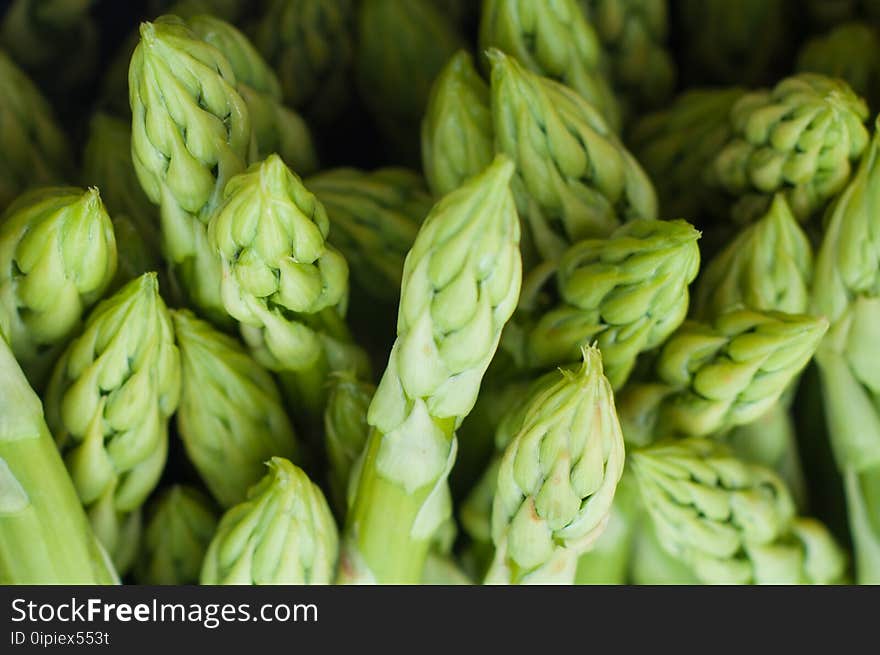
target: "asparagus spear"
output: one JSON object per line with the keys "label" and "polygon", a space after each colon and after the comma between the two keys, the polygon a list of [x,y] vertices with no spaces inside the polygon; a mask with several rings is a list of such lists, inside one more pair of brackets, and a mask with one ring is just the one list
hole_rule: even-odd
{"label": "asparagus spear", "polygon": [[710,323],[687,321],[666,342],[659,353],[653,367],[656,379],[624,388],[618,403],[623,427],[628,443],[643,444],[663,436],[679,435],[702,436],[711,435],[756,420],[771,408],[812,357],[828,327],[827,319],[805,315],[743,309],[735,309],[719,316]]}
{"label": "asparagus spear", "polygon": [[251,123],[247,105],[236,89],[237,82],[231,66],[223,53],[197,36],[178,17],[164,16],[151,23],[143,23],[140,28],[140,40],[131,59],[129,74],[132,121],[132,159],[140,182],[150,201],[159,206],[165,256],[172,264],[176,280],[198,311],[220,325],[230,324],[220,296],[221,267],[219,259],[208,243],[206,228],[209,217],[219,202],[227,181],[245,168],[252,137]]}
{"label": "asparagus spear", "polygon": [[324,207],[277,155],[273,155],[232,179],[227,185],[222,203],[212,217],[208,227],[208,242],[220,256],[222,275],[222,298],[225,308],[240,324],[240,331],[258,362],[270,369],[286,374],[285,384],[295,400],[293,404],[312,420],[320,421],[326,399],[326,378],[334,370],[352,370],[363,377],[369,369],[368,357],[353,341],[344,320],[348,291],[348,268],[345,258],[326,241],[330,224]]}
{"label": "asparagus spear", "polygon": [[140,508],[157,484],[165,465],[168,447],[167,421],[177,408],[180,388],[180,361],[168,312],[159,294],[156,274],[148,272],[96,306],[87,319],[82,333],[71,342],[56,365],[45,396],[46,416],[82,502],[100,540],[111,554],[120,573],[127,571],[136,555],[140,522]]}
{"label": "asparagus spear", "polygon": [[574,583],[578,557],[589,549],[605,529],[615,493],[624,465],[624,441],[617,417],[611,387],[602,371],[601,356],[597,348],[584,349],[584,363],[577,373],[563,373],[562,379],[530,403],[521,427],[505,451],[499,467],[491,524],[495,555],[486,577],[486,584]]}
{"label": "asparagus spear", "polygon": [[203,585],[226,584],[262,585],[271,584],[330,584],[335,574],[338,555],[337,529],[328,505],[319,487],[312,483],[303,471],[282,457],[272,457],[267,464],[269,471],[249,492],[248,498],[225,513],[208,548],[201,571],[200,581]]}
{"label": "asparagus spear", "polygon": [[877,274],[880,251],[876,228],[880,166],[880,135],[875,124],[874,135],[854,177],[829,210],[826,233],[817,256],[812,298],[812,310],[829,319],[831,326],[816,355],[829,434],[837,466],[844,478],[850,527],[855,549],[856,579],[859,583],[877,583],[880,579],[880,534],[876,488],[880,473],[880,382],[877,378],[878,360],[876,352],[878,319],[880,315],[880,278]]}
{"label": "asparagus spear", "polygon": [[782,194],[776,194],[768,210],[759,220],[743,229],[725,249],[712,259],[701,274],[695,294],[693,316],[708,320],[738,306],[791,313],[805,313],[808,309],[810,288],[813,272],[813,255],[809,239],[798,224]]}
{"label": "asparagus spear", "polygon": [[[505,334],[503,345],[523,368],[540,370],[576,361],[582,348],[596,341],[601,351],[605,373],[614,388],[621,388],[633,369],[638,355],[661,345],[686,317],[689,304],[688,286],[697,275],[699,265],[698,232],[685,221],[639,220],[622,226],[606,239],[587,239],[568,248],[555,266],[548,265],[532,271],[525,282],[518,317]],[[538,282],[554,273],[556,294]],[[549,296],[556,301],[539,302],[539,296]]]}
{"label": "asparagus spear", "polygon": [[0,584],[118,584],[119,580],[111,562],[91,528],[44,419],[40,400],[28,384],[7,343],[0,338],[0,486],[3,490],[0,506]]}
{"label": "asparagus spear", "polygon": [[5,334],[13,351],[35,388],[42,390],[54,363],[68,339],[79,329],[83,315],[99,300],[113,279],[117,266],[116,240],[112,224],[96,187],[86,190],[70,187],[45,187],[24,193],[9,207],[0,224],[0,332]]}
{"label": "asparagus spear", "polygon": [[734,197],[733,216],[735,220],[749,221],[762,214],[775,192],[782,192],[795,216],[802,222],[810,218],[845,186],[851,174],[851,163],[857,160],[868,144],[869,134],[863,123],[868,117],[868,106],[844,81],[812,73],[801,73],[782,80],[771,89],[750,92],[740,97],[731,109],[729,117],[733,131],[730,139],[719,151],[712,162],[709,183]]}
{"label": "asparagus spear", "polygon": [[183,485],[175,485],[165,490],[148,507],[143,543],[134,572],[134,577],[138,584],[159,585],[185,585],[197,583],[206,551],[217,527],[218,517],[213,503],[199,489]]}
{"label": "asparagus spear", "polygon": [[187,454],[212,495],[221,506],[227,508],[245,499],[249,488],[259,481],[265,473],[264,464],[270,457],[277,456],[296,460],[303,456],[293,428],[283,408],[280,393],[270,373],[254,361],[238,342],[185,310],[173,310],[172,315],[175,334],[181,357],[181,399],[175,421]]}
{"label": "asparagus spear", "polygon": [[459,186],[467,179],[483,170],[492,161],[494,149],[489,87],[475,69],[472,56],[465,50],[459,50],[447,63],[437,76],[431,89],[421,129],[422,162],[427,182],[434,196],[441,197]]}
{"label": "asparagus spear", "polygon": [[517,177],[514,187],[522,219],[528,226],[537,251],[545,260],[555,260],[571,244],[586,238],[607,236],[625,220],[656,218],[656,197],[652,184],[640,166],[617,139],[596,109],[575,92],[561,84],[528,71],[514,59],[497,50],[490,50],[488,56],[492,63],[491,86],[492,116],[497,150],[509,155],[517,165]]}
{"label": "asparagus spear", "polygon": [[347,522],[340,578],[342,582],[418,583],[433,535],[449,516],[447,477],[456,455],[455,430],[474,405],[482,378],[496,350],[502,328],[513,312],[520,289],[521,265],[518,248],[519,226],[509,185],[514,164],[502,154],[482,173],[439,201],[426,218],[405,263],[398,320],[398,336],[367,416],[371,429]]}

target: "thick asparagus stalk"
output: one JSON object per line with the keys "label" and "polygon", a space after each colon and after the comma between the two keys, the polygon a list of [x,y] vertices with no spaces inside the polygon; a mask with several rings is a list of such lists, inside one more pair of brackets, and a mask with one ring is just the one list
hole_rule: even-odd
{"label": "thick asparagus stalk", "polygon": [[371,430],[358,477],[353,506],[349,510],[340,579],[344,582],[418,583],[433,536],[450,514],[447,478],[456,456],[456,428],[473,407],[484,374],[496,350],[501,331],[516,305],[521,281],[521,262],[518,247],[519,225],[509,184],[513,173],[513,162],[501,155],[485,171],[439,201],[425,221],[405,262],[398,323],[398,336],[368,414]]}
{"label": "thick asparagus stalk", "polygon": [[0,584],[118,584],[119,580],[110,559],[94,534],[44,419],[40,400],[29,385],[5,341],[0,338],[0,486],[3,490],[0,506]]}

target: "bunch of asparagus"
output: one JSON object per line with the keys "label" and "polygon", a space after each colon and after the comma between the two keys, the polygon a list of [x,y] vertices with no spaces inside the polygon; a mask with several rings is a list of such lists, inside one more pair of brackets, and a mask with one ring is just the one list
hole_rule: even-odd
{"label": "bunch of asparagus", "polygon": [[[733,16],[729,3],[652,0],[484,0],[481,4],[443,0],[190,0],[156,3],[149,15],[109,19],[100,2],[16,0],[0,19],[0,562],[0,583],[285,584],[828,584],[880,582],[880,229],[880,121],[869,120],[880,95],[880,74],[865,53],[880,50],[878,15],[853,2],[829,14],[812,2],[801,31],[779,27],[794,8],[788,0],[743,3]],[[80,66],[60,65],[71,42],[88,46]]]}

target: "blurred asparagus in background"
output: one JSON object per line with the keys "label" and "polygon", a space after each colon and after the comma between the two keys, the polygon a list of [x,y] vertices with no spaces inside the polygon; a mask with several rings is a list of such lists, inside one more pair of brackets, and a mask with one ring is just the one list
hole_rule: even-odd
{"label": "blurred asparagus in background", "polygon": [[154,585],[189,585],[198,583],[203,560],[218,523],[218,515],[212,502],[196,488],[182,485],[174,485],[166,489],[149,504],[147,508],[142,548],[133,575],[139,584]]}

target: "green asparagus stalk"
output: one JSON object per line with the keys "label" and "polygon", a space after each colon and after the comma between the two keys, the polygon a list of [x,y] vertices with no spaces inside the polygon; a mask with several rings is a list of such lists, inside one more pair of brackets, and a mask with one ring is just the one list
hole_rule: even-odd
{"label": "green asparagus stalk", "polygon": [[271,456],[278,456],[296,461],[303,456],[293,428],[282,406],[281,395],[271,374],[258,364],[236,340],[218,331],[186,310],[176,310],[171,313],[181,360],[181,401],[176,417],[176,424],[186,452],[211,494],[222,507],[228,508],[244,500],[250,487],[257,483],[265,473],[264,464]]}
{"label": "green asparagus stalk", "polygon": [[211,247],[220,254],[222,277],[222,298],[225,308],[240,324],[241,334],[259,363],[272,370],[286,373],[288,389],[296,399],[294,406],[320,422],[326,400],[326,380],[330,371],[351,370],[364,377],[369,368],[367,356],[352,340],[344,320],[348,291],[348,268],[345,258],[326,241],[330,224],[324,207],[277,155],[273,155],[232,179],[227,185],[222,203],[211,218],[207,236]]}
{"label": "green asparagus stalk", "polygon": [[219,324],[229,323],[220,294],[221,266],[216,253],[208,244],[206,229],[208,219],[220,200],[227,181],[245,168],[252,139],[251,126],[247,105],[236,89],[237,82],[230,64],[222,52],[199,38],[178,17],[166,16],[140,26],[140,40],[131,59],[129,78],[132,116],[132,159],[140,182],[150,201],[159,206],[165,256],[172,264],[176,280],[198,311]]}
{"label": "green asparagus stalk", "polygon": [[72,159],[66,137],[57,124],[51,107],[31,80],[17,67],[6,53],[0,50],[0,154],[0,213],[19,195],[31,186],[63,183],[69,179]]}
{"label": "green asparagus stalk", "polygon": [[554,2],[544,2],[540,0],[484,0],[479,29],[479,44],[482,52],[494,47],[517,59],[526,69],[564,84],[582,96],[600,114],[612,131],[619,132],[621,122],[620,110],[609,81],[609,67],[597,33],[582,12],[577,0],[561,0]]}
{"label": "green asparagus stalk", "polygon": [[424,222],[405,262],[398,322],[398,336],[367,416],[371,430],[358,475],[353,505],[348,515],[340,576],[341,582],[419,583],[433,535],[451,514],[446,480],[456,457],[455,430],[474,405],[483,375],[494,355],[503,328],[515,308],[520,288],[519,224],[509,184],[514,171],[513,163],[502,154],[482,173],[439,201]]}
{"label": "green asparagus stalk", "polygon": [[205,556],[199,582],[204,585],[331,584],[334,578],[338,556],[338,540],[337,529],[328,505],[319,487],[312,483],[304,472],[284,458],[272,457],[267,464],[269,471],[250,491],[247,499],[227,511],[222,518]]}
{"label": "green asparagus stalk", "polygon": [[286,103],[317,124],[333,123],[349,104],[351,92],[355,17],[354,4],[349,0],[270,0],[254,31],[254,43],[278,74]]}
{"label": "green asparagus stalk", "polygon": [[772,88],[748,93],[739,98],[732,108],[729,117],[733,131],[730,139],[716,155],[711,165],[709,183],[734,197],[733,218],[739,221],[749,221],[762,214],[776,192],[783,193],[793,213],[800,222],[808,220],[845,186],[852,172],[852,163],[857,160],[868,144],[869,134],[863,123],[868,117],[868,106],[844,81],[813,73],[802,73],[784,79]]}
{"label": "green asparagus stalk", "polygon": [[414,241],[420,225],[430,210],[433,203],[421,176],[413,171],[402,168],[384,168],[368,172],[350,168],[339,168],[327,170],[305,179],[304,184],[326,209],[330,224],[329,240],[344,256],[351,270],[351,283],[368,294],[371,299],[386,304],[396,304],[398,300],[404,260]]}
{"label": "green asparagus stalk", "polygon": [[92,531],[45,421],[40,400],[31,388],[6,342],[0,338],[0,486],[3,490],[0,511],[0,585],[32,584],[118,584],[118,577],[109,558]]}
{"label": "green asparagus stalk", "polygon": [[479,173],[491,162],[494,154],[493,134],[489,86],[480,76],[475,68],[472,56],[465,50],[459,50],[440,71],[431,90],[421,128],[422,161],[428,186],[437,198],[456,189],[467,179]]}
{"label": "green asparagus stalk", "polygon": [[625,115],[641,109],[661,106],[668,100],[676,81],[676,71],[675,64],[667,47],[669,22],[667,0],[578,0],[588,22],[595,30],[606,54],[611,80]]}
{"label": "green asparagus stalk", "polygon": [[355,76],[361,99],[375,122],[396,160],[406,165],[416,165],[420,162],[419,143],[420,124],[424,115],[433,82],[451,56],[464,45],[451,20],[429,0],[363,0],[359,6],[357,17],[357,49],[355,55]]}
{"label": "green asparagus stalk", "polygon": [[463,585],[471,585],[475,584],[474,582],[456,561],[451,556],[443,556],[433,552],[428,555],[423,576],[422,584],[427,585],[440,585],[444,586]]}
{"label": "green asparagus stalk", "polygon": [[834,584],[844,581],[847,557],[822,524],[812,519],[797,517],[793,501],[781,480],[769,470],[739,460],[717,442],[699,438],[691,438],[656,445],[633,452],[630,460],[641,495],[663,548],[689,566],[701,582],[712,584]]}
{"label": "green asparagus stalk", "polygon": [[555,270],[556,302],[546,306],[530,298],[545,292],[537,282],[548,273],[538,268],[528,276],[520,303],[523,319],[514,323],[505,335],[504,345],[525,369],[543,369],[576,361],[583,347],[596,342],[601,351],[606,375],[615,390],[621,388],[629,376],[640,353],[660,346],[687,316],[689,301],[688,286],[697,275],[700,257],[697,243],[700,233],[685,221],[638,220],[621,226],[608,239],[588,239],[571,246],[563,255]]}
{"label": "green asparagus stalk", "polygon": [[702,273],[695,292],[693,316],[706,320],[740,306],[760,310],[772,310],[790,313],[804,313],[808,311],[809,295],[813,271],[813,255],[809,240],[790,210],[783,194],[776,194],[766,214],[754,223],[748,226],[720,253],[714,257]]}
{"label": "green asparagus stalk", "polygon": [[517,165],[517,179],[514,187],[520,212],[529,229],[538,253],[548,260],[555,260],[571,244],[586,238],[608,236],[624,221],[635,219],[655,219],[657,210],[655,193],[647,175],[614,135],[595,108],[571,89],[527,70],[514,59],[497,50],[490,50],[488,55],[492,65],[491,85],[492,113],[497,150],[510,156]]}
{"label": "green asparagus stalk", "polygon": [[678,95],[666,108],[639,118],[630,129],[628,142],[638,160],[642,164],[656,186],[662,215],[685,217],[700,226],[708,214],[718,213],[723,200],[719,191],[711,188],[707,180],[710,163],[731,137],[732,131],[729,114],[736,101],[745,93],[745,89],[739,87],[709,88],[691,88]]}
{"label": "green asparagus stalk", "polygon": [[180,388],[180,361],[168,312],[159,294],[156,273],[146,273],[97,305],[87,319],[82,333],[70,343],[55,368],[45,397],[47,423],[55,437],[75,486],[99,539],[111,554],[120,573],[127,571],[135,555],[141,507],[158,482],[165,465],[168,447],[167,421],[177,408]]}
{"label": "green asparagus stalk", "polygon": [[813,72],[845,80],[856,93],[867,100],[870,107],[876,110],[880,101],[880,66],[875,62],[880,61],[880,38],[875,27],[863,22],[847,22],[836,27],[828,33],[814,37],[802,46],[798,54],[796,68],[800,72]]}
{"label": "green asparagus stalk", "polygon": [[739,84],[754,85],[770,83],[786,72],[790,63],[794,41],[792,30],[795,20],[792,9],[797,5],[786,0],[742,0],[732,3],[727,0],[680,0],[672,4],[681,49],[679,57],[684,85],[705,84]]}
{"label": "green asparagus stalk", "polygon": [[570,584],[574,582],[578,558],[594,544],[607,524],[616,488],[624,467],[624,441],[616,413],[611,387],[602,372],[601,356],[597,348],[584,349],[584,364],[578,372],[564,374],[562,379],[530,404],[521,428],[505,451],[499,467],[491,521],[495,555],[486,577],[486,584]]}
{"label": "green asparagus stalk", "polygon": [[216,530],[218,515],[212,502],[198,489],[183,485],[174,485],[163,492],[148,508],[143,547],[133,574],[138,584],[155,585],[188,585],[198,583],[202,564],[209,544]]}
{"label": "green asparagus stalk", "polygon": [[295,170],[304,175],[317,170],[318,166],[316,151],[307,125],[299,115],[282,104],[282,95],[280,83],[274,73],[245,35],[229,23],[211,15],[199,14],[187,20],[187,25],[202,39],[215,47],[226,56],[237,82],[237,89],[247,105],[257,152],[250,158],[250,162],[263,160],[270,154],[277,153]]}
{"label": "green asparagus stalk", "polygon": [[344,517],[350,502],[350,497],[354,491],[351,487],[352,473],[356,468],[360,456],[367,442],[370,429],[367,419],[368,408],[376,389],[371,383],[360,381],[351,373],[340,372],[335,374],[329,379],[330,389],[324,416],[324,428],[327,456],[329,464],[329,480],[330,496],[338,516]]}
{"label": "green asparagus stalk", "polygon": [[872,495],[880,470],[880,381],[877,376],[878,358],[875,352],[880,314],[880,277],[877,273],[880,249],[876,227],[880,168],[880,135],[875,127],[874,135],[855,176],[828,211],[826,233],[818,253],[812,295],[812,310],[826,317],[832,325],[816,354],[829,433],[835,460],[845,482],[850,528],[854,543],[857,583],[866,584],[880,582],[880,527],[876,494]]}
{"label": "green asparagus stalk", "polygon": [[84,313],[101,298],[116,273],[117,263],[116,240],[112,224],[96,187],[86,190],[70,187],[45,187],[24,193],[9,207],[0,225],[0,332],[4,332],[13,352],[35,388],[42,390],[53,365],[67,341],[79,329]]}

